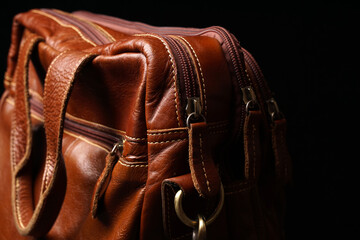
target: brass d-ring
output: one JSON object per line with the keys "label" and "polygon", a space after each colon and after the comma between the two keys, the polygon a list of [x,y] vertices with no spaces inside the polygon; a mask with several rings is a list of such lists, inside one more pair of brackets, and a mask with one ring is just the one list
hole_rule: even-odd
{"label": "brass d-ring", "polygon": [[[184,194],[183,190],[180,189],[176,194],[174,200],[175,210],[178,217],[184,224],[190,227],[195,229],[198,225],[198,220],[193,220],[188,217],[184,211],[182,205],[182,201]],[[222,184],[221,183],[220,190],[220,197],[219,202],[217,206],[212,215],[208,218],[206,218],[206,220],[205,224],[208,225],[212,223],[217,217],[220,213],[222,209],[224,202],[224,189]]]}

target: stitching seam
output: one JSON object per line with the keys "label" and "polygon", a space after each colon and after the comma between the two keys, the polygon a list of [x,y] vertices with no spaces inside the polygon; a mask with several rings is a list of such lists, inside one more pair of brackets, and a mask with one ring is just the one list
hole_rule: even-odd
{"label": "stitching seam", "polygon": [[67,13],[62,11],[56,10],[54,11],[58,12],[64,15],[68,15],[72,17],[88,24],[100,31],[105,35],[106,35],[107,39],[111,41],[111,42],[115,42],[116,41],[114,37],[104,29],[100,26],[92,22],[77,16],[76,15]]}
{"label": "stitching seam", "polygon": [[[68,92],[72,85],[75,77],[80,66],[84,60],[93,55],[92,52],[81,57],[74,65],[73,69],[70,70],[71,76],[71,83],[66,87],[69,87],[65,90],[67,94],[66,95],[65,97],[68,98]],[[54,59],[48,69],[48,74],[50,74],[46,76],[45,81],[46,83],[46,80],[51,73],[53,67],[55,63],[59,59],[58,57],[63,55],[63,53],[66,53],[66,51],[59,54],[57,58]],[[45,190],[47,188],[49,179],[49,167],[46,167],[44,171],[45,177],[45,182],[43,190]],[[57,157],[58,155],[59,147],[61,143],[60,139],[57,139],[56,154]],[[65,102],[66,101],[62,102],[62,103],[60,115],[58,116],[60,120],[61,118],[62,113],[63,114]],[[44,91],[44,96],[48,95],[45,92]],[[62,130],[62,128],[60,125],[60,130]],[[45,128],[46,130],[46,125]]]}
{"label": "stitching seam", "polygon": [[[66,53],[68,51],[65,51],[61,53],[53,59],[49,67],[48,66],[47,76],[45,78],[45,83],[49,73],[51,72],[54,65],[60,57]],[[42,191],[47,187],[48,183],[48,177],[49,179],[48,172],[48,165],[46,164],[47,160],[46,159],[45,161],[45,166],[44,173],[45,177],[44,186],[40,187],[42,188],[41,191]],[[46,89],[44,86],[44,97],[46,94]],[[47,128],[44,126],[45,130]],[[45,125],[45,121],[44,124]],[[47,155],[46,158],[47,159]]]}
{"label": "stitching seam", "polygon": [[208,179],[206,171],[205,166],[203,155],[202,144],[202,136],[203,135],[199,134],[200,148],[200,152],[202,167],[204,174],[207,186],[208,191],[211,192],[210,183]]}
{"label": "stitching seam", "polygon": [[131,164],[123,163],[125,162],[121,161],[121,157],[118,161],[120,164],[126,167],[136,168],[141,167],[148,167],[148,164]]}
{"label": "stitching seam", "polygon": [[124,135],[124,137],[129,139],[132,140],[139,140],[143,141],[147,139],[148,138],[141,138],[131,137],[127,135]]}
{"label": "stitching seam", "polygon": [[[22,220],[19,203],[19,195],[18,191],[19,187],[19,179],[14,176],[15,178],[15,203],[16,215],[18,222],[22,228],[26,228],[25,227]],[[26,108],[28,126],[27,129],[27,147],[25,151],[24,157],[29,154],[29,149],[31,142],[31,127],[29,126],[31,121],[30,116],[30,110],[28,104],[25,104],[25,110]],[[13,143],[14,139],[14,131],[11,131],[11,155],[12,153],[11,159],[14,171],[16,169],[15,156],[15,144]],[[25,100],[29,94],[29,93],[30,92],[26,91],[27,86],[26,85],[28,81],[28,77],[27,68],[28,60],[26,60],[24,64],[24,66],[19,66],[17,67],[22,67],[24,68],[23,81],[25,81],[24,87],[25,89]],[[30,55],[34,46],[35,42],[41,40],[41,38],[34,38],[30,40],[29,46],[26,50],[25,58],[29,58]],[[23,48],[21,48],[19,52],[19,56],[23,56],[22,55]],[[13,117],[12,122],[12,124],[16,123],[15,118],[16,117]],[[18,172],[17,170],[15,174],[19,173]]]}
{"label": "stitching seam", "polygon": [[93,142],[92,142],[84,137],[77,135],[74,134],[66,130],[64,130],[64,134],[65,132],[66,134],[75,138],[83,141],[91,145],[99,148],[105,151],[105,152],[109,152],[109,149],[106,148],[100,145]]}
{"label": "stitching seam", "polygon": [[201,77],[202,84],[203,90],[204,101],[205,109],[204,114],[206,118],[207,112],[207,106],[206,93],[205,82],[203,73],[199,59],[195,51],[192,46],[186,39],[181,36],[177,36],[180,38],[185,42],[187,43],[187,44],[190,48],[194,55],[198,65]]}
{"label": "stitching seam", "polygon": [[148,36],[153,37],[161,41],[164,46],[165,47],[169,57],[169,59],[171,63],[171,73],[173,82],[174,96],[175,105],[175,109],[177,120],[178,125],[180,128],[180,124],[179,115],[177,98],[176,81],[176,75],[177,77],[173,56],[172,56],[170,51],[169,48],[164,40],[160,37],[156,35],[147,33],[145,34],[136,34],[133,36]]}
{"label": "stitching seam", "polygon": [[148,144],[159,144],[166,143],[175,142],[179,142],[185,140],[187,140],[187,138],[182,138],[184,139],[177,139],[173,140],[161,141],[157,142],[157,141],[152,142],[148,142]]}
{"label": "stitching seam", "polygon": [[55,17],[51,15],[38,10],[33,10],[31,11],[40,15],[42,15],[49,18],[53,20],[60,25],[64,27],[73,29],[76,33],[77,32],[80,37],[85,41],[93,46],[97,46],[96,44],[88,39],[82,34],[80,30],[72,25],[67,24],[63,23]]}
{"label": "stitching seam", "polygon": [[149,136],[165,135],[169,134],[182,133],[186,133],[186,130],[180,130],[176,131],[169,132],[155,133],[148,133]]}

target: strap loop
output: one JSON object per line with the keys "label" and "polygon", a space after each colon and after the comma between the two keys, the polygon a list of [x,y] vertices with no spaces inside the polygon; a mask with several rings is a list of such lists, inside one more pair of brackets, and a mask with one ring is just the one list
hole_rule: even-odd
{"label": "strap loop", "polygon": [[43,39],[34,35],[28,38],[22,46],[19,54],[18,67],[15,77],[16,84],[15,101],[15,111],[12,124],[11,137],[11,157],[13,169],[12,188],[12,202],[15,221],[15,224],[20,234],[38,237],[45,235],[50,229],[55,221],[60,210],[65,195],[66,185],[66,172],[64,163],[61,152],[62,146],[63,126],[67,103],[71,92],[74,81],[82,68],[88,61],[93,59],[95,55],[82,52],[66,52],[62,53],[55,58],[48,69],[45,81],[44,94],[44,121],[46,141],[46,154],[45,167],[39,199],[34,209],[33,184],[33,172],[29,166],[39,160],[35,159],[30,159],[30,155],[32,144],[32,131],[30,115],[29,93],[27,69],[31,53],[38,42]]}
{"label": "strap loop", "polygon": [[[188,217],[184,211],[182,206],[182,202],[184,194],[183,190],[181,188],[176,194],[174,200],[175,210],[177,215],[182,222],[186,225],[194,229],[198,228],[199,220],[193,220]],[[221,211],[224,203],[224,189],[222,183],[220,186],[220,197],[219,202],[216,208],[213,213],[210,217],[206,219],[205,224],[205,225],[209,225],[214,222],[216,218],[217,218]]]}

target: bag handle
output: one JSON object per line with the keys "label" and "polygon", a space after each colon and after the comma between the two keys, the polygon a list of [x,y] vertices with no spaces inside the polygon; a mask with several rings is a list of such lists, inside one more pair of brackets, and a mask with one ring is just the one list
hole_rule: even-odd
{"label": "bag handle", "polygon": [[31,165],[38,159],[31,159],[32,131],[30,113],[28,78],[28,66],[31,54],[37,43],[43,40],[39,37],[32,35],[25,40],[20,49],[17,69],[15,73],[14,79],[16,83],[15,99],[15,109],[12,122],[11,137],[11,159],[13,168],[12,181],[12,202],[15,224],[20,234],[37,237],[45,235],[50,229],[55,221],[60,209],[65,195],[66,185],[66,172],[64,163],[61,152],[62,146],[63,126],[67,103],[72,89],[73,83],[82,68],[87,62],[95,57],[93,54],[81,52],[65,52],[60,54],[53,60],[48,69],[45,81],[44,94],[44,121],[46,141],[46,152],[45,167],[39,199],[35,207],[33,193],[33,173]]}

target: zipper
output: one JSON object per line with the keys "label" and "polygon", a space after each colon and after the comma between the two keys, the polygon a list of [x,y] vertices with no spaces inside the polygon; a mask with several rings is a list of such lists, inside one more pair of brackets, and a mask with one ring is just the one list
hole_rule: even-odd
{"label": "zipper", "polygon": [[110,38],[109,35],[108,35],[101,31],[92,23],[85,20],[79,18],[71,14],[63,12],[58,10],[46,9],[41,9],[41,11],[53,16],[54,17],[59,19],[66,23],[77,27],[81,32],[83,34],[89,39],[93,41],[96,45],[102,45],[110,43],[114,41],[114,39]]}
{"label": "zipper", "polygon": [[[230,62],[229,66],[234,74],[235,79],[239,88],[243,93],[244,89],[248,89],[252,91],[250,80],[246,74],[245,65],[242,52],[240,50],[240,45],[236,38],[223,28],[216,26],[203,29],[170,27],[156,27],[142,23],[136,22],[132,22],[110,16],[95,14],[83,11],[82,11],[72,13],[79,17],[99,24],[108,27],[117,31],[124,32],[129,34],[144,33],[149,32],[157,34],[166,39],[171,48],[174,55],[179,51],[175,45],[174,41],[170,40],[167,36],[172,34],[176,35],[193,36],[205,35],[214,33],[220,37],[226,47],[225,51],[229,53],[229,58]],[[248,102],[245,102],[239,106],[240,110],[239,124],[237,125],[235,131],[237,137],[241,136],[246,114],[246,105],[249,106]],[[189,104],[185,104],[187,106],[199,104],[197,99],[189,98],[189,90],[186,90],[187,99],[193,103]],[[256,107],[256,98],[254,98],[251,105]]]}
{"label": "zipper", "polygon": [[176,59],[176,63],[179,63],[178,66],[182,70],[177,72],[181,80],[180,83],[183,83],[183,86],[186,97],[187,98],[195,97],[198,93],[196,83],[196,77],[192,62],[188,52],[181,42],[174,37],[168,36],[163,36],[163,37],[169,45],[173,53],[175,53],[174,56]]}
{"label": "zipper", "polygon": [[244,63],[241,58],[241,53],[236,45],[240,45],[236,38],[225,29],[221,27],[217,26],[207,28],[203,29],[189,28],[169,27],[156,27],[142,23],[136,22],[132,22],[110,16],[95,14],[83,11],[79,11],[73,13],[73,14],[89,21],[97,23],[108,27],[118,31],[124,31],[124,28],[128,28],[131,35],[133,27],[138,29],[137,33],[141,33],[150,32],[161,35],[179,35],[192,36],[203,35],[207,33],[217,33],[224,42],[226,47],[229,52],[230,58],[234,72],[240,88],[251,85],[248,79],[246,76]]}
{"label": "zipper", "polygon": [[[174,36],[166,35],[160,35],[168,44],[176,60],[178,70],[179,82],[182,88],[186,98],[182,100],[182,104],[184,107],[186,113],[184,117],[184,121],[189,122],[197,121],[201,118],[203,120],[205,119],[202,114],[202,105],[200,102],[199,91],[199,87],[197,83],[197,77],[195,64],[192,61],[192,57],[182,42]],[[47,9],[42,9],[42,11],[78,28],[88,39],[92,40],[95,44],[100,45],[107,44],[113,42],[107,36],[90,22],[79,18],[71,14],[55,10]],[[193,108],[196,104],[197,108]]]}
{"label": "zipper", "polygon": [[190,123],[202,121],[206,121],[206,120],[202,112],[203,108],[202,109],[203,104],[200,97],[200,91],[198,81],[199,81],[196,67],[190,52],[183,41],[177,38],[177,36],[167,35],[162,37],[168,44],[174,56],[178,71],[178,80],[181,93],[185,93],[185,97],[180,95],[182,106],[185,106],[184,117],[187,126],[189,127]]}
{"label": "zipper", "polygon": [[[64,124],[64,129],[76,135],[79,135],[91,140],[102,147],[109,151],[114,148],[114,143],[116,144],[120,142],[122,143],[124,138],[121,134],[114,132],[106,131],[106,132],[89,125],[74,120],[68,117],[65,117]],[[31,107],[31,111],[36,115],[42,119],[43,119],[43,105],[40,101],[33,97],[31,97],[30,100]]]}
{"label": "zipper", "polygon": [[[250,107],[256,107],[256,97],[252,89],[251,83],[246,71],[244,58],[248,59],[256,76],[257,79],[261,79],[258,66],[253,63],[250,56],[246,50],[240,51],[241,47],[237,39],[222,27],[216,26],[203,29],[168,27],[155,27],[145,24],[137,22],[131,22],[113,17],[85,12],[76,12],[72,14],[50,9],[42,9],[42,11],[77,27],[88,38],[98,45],[112,43],[112,39],[94,26],[93,22],[98,23],[117,30],[124,31],[124,27],[130,29],[135,33],[142,33],[148,31],[158,34],[167,42],[175,58],[178,69],[179,83],[180,86],[185,93],[185,97],[181,101],[185,109],[185,118],[188,124],[190,115],[192,121],[205,120],[205,118],[202,114],[202,104],[199,95],[199,84],[197,84],[197,75],[195,74],[196,68],[189,53],[183,43],[169,34],[180,34],[188,36],[204,35],[208,33],[215,33],[222,39],[229,54],[230,66],[231,67],[238,85],[242,92],[244,104],[240,105],[240,122],[237,127],[237,137],[241,134],[246,114]],[[273,105],[274,101],[270,100],[268,105]],[[251,100],[245,97],[252,96]],[[140,29],[135,32],[134,28]],[[275,107],[267,107],[273,109]]]}
{"label": "zipper", "polygon": [[259,100],[263,109],[263,111],[267,113],[272,123],[275,119],[280,119],[284,117],[280,110],[276,101],[273,97],[271,91],[259,66],[256,61],[250,53],[244,49],[243,49],[245,60],[248,64],[255,78],[254,84],[257,88],[260,93],[259,95],[258,93],[259,99]]}

